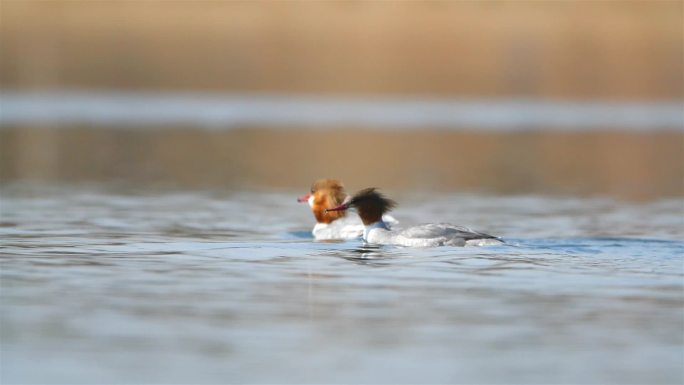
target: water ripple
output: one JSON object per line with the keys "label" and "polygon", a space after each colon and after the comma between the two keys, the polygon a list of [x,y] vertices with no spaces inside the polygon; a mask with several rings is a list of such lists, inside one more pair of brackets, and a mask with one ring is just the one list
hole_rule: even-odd
{"label": "water ripple", "polygon": [[[422,249],[364,245],[362,241],[316,242],[310,237],[311,217],[288,193],[116,193],[95,189],[51,188],[26,194],[13,187],[2,191],[0,254],[2,383],[173,382],[181,378],[203,383],[237,382],[241,383],[306,382],[368,382],[441,383],[447,382],[532,383],[547,379],[557,382],[682,383],[684,248],[680,228],[662,232],[665,224],[678,223],[682,200],[632,204],[602,200],[543,197],[431,196],[431,200],[409,199],[395,215],[406,225],[430,219],[466,224],[502,235],[508,242],[502,246]],[[173,370],[146,370],[141,363],[150,363]],[[605,216],[594,215],[596,204],[604,208]],[[272,202],[266,209],[259,202]]]}

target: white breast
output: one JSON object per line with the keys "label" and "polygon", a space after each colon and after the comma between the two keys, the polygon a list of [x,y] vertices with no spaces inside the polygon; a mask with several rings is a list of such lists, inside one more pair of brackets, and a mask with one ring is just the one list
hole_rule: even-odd
{"label": "white breast", "polygon": [[346,240],[359,238],[363,233],[364,226],[358,217],[350,216],[338,219],[329,224],[317,223],[312,232],[316,240]]}
{"label": "white breast", "polygon": [[[348,240],[362,237],[364,232],[364,226],[358,216],[354,215],[350,215],[336,220],[329,224],[317,223],[313,229],[312,232],[316,240]],[[399,224],[397,220],[390,216],[384,216],[383,219],[387,219],[387,223],[388,227],[395,224]]]}

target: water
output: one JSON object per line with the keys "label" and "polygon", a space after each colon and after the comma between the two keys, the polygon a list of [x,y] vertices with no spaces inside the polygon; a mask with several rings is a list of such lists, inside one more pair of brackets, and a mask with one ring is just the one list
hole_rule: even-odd
{"label": "water", "polygon": [[347,98],[317,95],[259,94],[237,94],[97,92],[83,92],[73,91],[29,93],[28,92],[0,92],[0,126],[39,124],[68,127],[82,125],[126,128],[191,126],[223,130],[256,126],[278,128],[305,127],[310,130],[322,130],[343,127],[366,127],[388,130],[427,128],[446,130],[478,129],[508,132],[536,130],[572,131],[591,130],[599,128],[627,131],[668,131],[681,132],[684,125],[684,114],[681,100],[668,100],[656,102],[626,102],[598,100],[582,102],[540,100],[519,98],[507,99],[444,99],[424,97],[401,97]]}
{"label": "water", "polygon": [[391,194],[402,203],[394,215],[406,225],[426,221],[451,221],[503,236],[509,244],[495,247],[415,249],[365,246],[360,242],[314,242],[308,233],[313,221],[306,207],[295,203],[297,192],[125,191],[99,186],[66,187],[15,185],[2,188],[0,235],[2,240],[1,291],[2,383],[650,383],[681,383],[683,379],[683,200],[677,199],[632,204],[604,198],[587,199],[535,196]]}

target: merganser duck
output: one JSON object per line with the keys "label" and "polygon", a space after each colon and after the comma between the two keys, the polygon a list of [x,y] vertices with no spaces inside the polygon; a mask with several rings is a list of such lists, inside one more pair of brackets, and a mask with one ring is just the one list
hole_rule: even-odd
{"label": "merganser duck", "polygon": [[[346,212],[342,210],[334,211],[327,210],[339,206],[347,199],[347,195],[341,182],[334,179],[319,179],[312,184],[310,192],[298,198],[297,202],[308,202],[308,203],[317,222],[312,231],[313,236],[318,240],[347,240],[361,237],[364,231],[364,225],[358,217],[350,216],[346,216]],[[393,225],[399,223],[389,215],[382,218],[387,225]]]}
{"label": "merganser duck", "polygon": [[351,198],[337,206],[326,210],[327,213],[345,211],[351,207],[355,208],[364,225],[363,238],[367,243],[389,245],[397,245],[413,247],[456,246],[462,246],[471,245],[476,246],[502,244],[504,242],[500,238],[490,235],[474,231],[466,227],[453,225],[445,223],[420,225],[401,230],[391,230],[383,220],[383,214],[396,207],[396,202],[387,198],[373,188],[368,188],[358,192]]}

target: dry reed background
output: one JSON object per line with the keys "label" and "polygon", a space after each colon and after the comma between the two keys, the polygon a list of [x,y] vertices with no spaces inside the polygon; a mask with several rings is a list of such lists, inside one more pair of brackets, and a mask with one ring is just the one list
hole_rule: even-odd
{"label": "dry reed background", "polygon": [[[456,98],[525,98],[563,100],[683,101],[684,48],[682,1],[300,2],[2,1],[0,12],[0,84],[3,90],[53,90],[68,89],[137,91],[262,92],[356,96],[401,95]],[[636,199],[684,195],[683,131],[630,133],[626,131],[558,132],[554,130],[516,133],[481,132],[461,126],[454,132],[439,132],[423,126],[412,132],[376,132],[340,126],[338,131],[272,130],[268,127],[223,131],[205,131],[187,127],[146,130],[32,125],[0,128],[0,180],[119,181],[138,184],[238,188],[247,186],[298,188],[321,176],[337,176],[355,188],[374,184],[390,188],[574,194],[605,194]]]}

